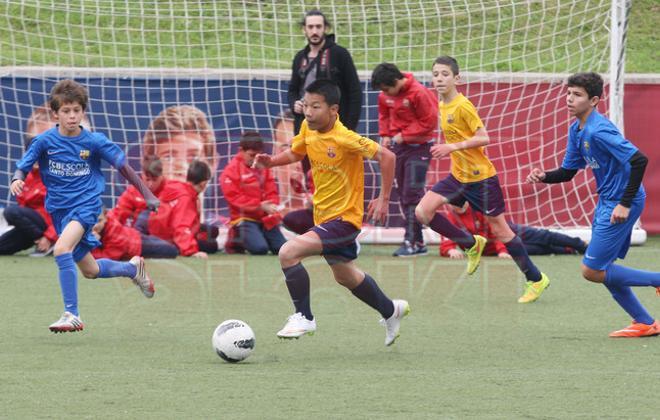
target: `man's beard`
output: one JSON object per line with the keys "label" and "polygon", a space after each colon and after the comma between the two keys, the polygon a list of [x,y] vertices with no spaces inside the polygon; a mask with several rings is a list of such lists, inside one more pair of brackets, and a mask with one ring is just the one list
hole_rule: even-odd
{"label": "man's beard", "polygon": [[316,42],[312,41],[312,38],[310,37],[306,38],[308,39],[308,44],[316,46],[320,45],[324,42],[325,38],[325,36],[320,36]]}

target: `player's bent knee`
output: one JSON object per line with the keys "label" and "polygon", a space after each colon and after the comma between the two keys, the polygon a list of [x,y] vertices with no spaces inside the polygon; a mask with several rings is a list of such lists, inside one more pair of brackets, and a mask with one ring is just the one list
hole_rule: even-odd
{"label": "player's bent knee", "polygon": [[278,255],[280,262],[283,267],[287,267],[296,264],[299,259],[297,256],[297,252],[295,244],[290,241],[284,244],[280,249]]}
{"label": "player's bent knee", "polygon": [[583,264],[582,263],[581,270],[582,276],[587,280],[592,282],[599,283],[603,283],[605,280],[605,271],[601,270],[595,270]]}
{"label": "player's bent knee", "polygon": [[60,244],[56,242],[56,243],[53,249],[53,255],[57,257],[67,253],[72,253],[73,249],[65,245]]}
{"label": "player's bent knee", "polygon": [[81,272],[85,278],[90,279],[94,279],[98,277],[99,272],[98,267],[96,270],[89,268],[81,268]]}
{"label": "player's bent knee", "polygon": [[431,218],[427,213],[423,207],[424,206],[418,205],[417,205],[415,209],[415,216],[419,222],[427,226],[429,222],[430,222]]}

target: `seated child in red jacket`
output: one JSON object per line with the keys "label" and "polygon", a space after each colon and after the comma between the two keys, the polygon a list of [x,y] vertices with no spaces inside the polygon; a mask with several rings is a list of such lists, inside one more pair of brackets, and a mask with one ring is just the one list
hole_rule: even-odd
{"label": "seated child in red jacket", "polygon": [[205,190],[211,175],[210,167],[202,161],[193,161],[188,168],[186,182],[170,180],[158,196],[162,204],[157,213],[151,213],[148,220],[148,230],[150,234],[170,242],[177,246],[180,255],[201,258],[207,258],[209,252],[217,252],[217,247],[213,249],[207,248],[201,250],[197,238],[200,228],[200,204],[199,195]]}
{"label": "seated child in red jacket", "polygon": [[[584,254],[587,244],[579,238],[544,229],[508,222],[509,226],[521,239],[529,255],[566,254]],[[449,205],[451,211],[447,213],[447,218],[451,223],[468,232],[486,237],[488,241],[482,255],[496,255],[501,258],[511,258],[504,244],[496,239],[485,216],[481,213],[471,208],[467,202],[461,207]],[[463,251],[455,242],[443,237],[440,246],[440,255],[455,259],[461,259],[465,257]]]}
{"label": "seated child in red jacket", "polygon": [[175,258],[178,254],[178,248],[174,245],[164,240],[154,236],[142,234],[134,228],[124,225],[109,212],[104,211],[99,217],[99,221],[93,228],[93,233],[101,243],[101,246],[91,251],[95,259],[106,258],[117,260],[129,260],[134,256],[138,255],[146,258]]}
{"label": "seated child in red jacket", "polygon": [[281,219],[278,211],[279,197],[276,183],[270,169],[261,169],[251,168],[256,154],[263,153],[264,145],[263,141],[258,132],[247,132],[242,134],[239,151],[224,169],[220,177],[220,184],[225,198],[229,206],[231,226],[225,247],[226,253],[241,253],[246,251],[254,255],[264,255],[269,251],[274,254],[278,253],[280,248],[286,241],[279,227]]}

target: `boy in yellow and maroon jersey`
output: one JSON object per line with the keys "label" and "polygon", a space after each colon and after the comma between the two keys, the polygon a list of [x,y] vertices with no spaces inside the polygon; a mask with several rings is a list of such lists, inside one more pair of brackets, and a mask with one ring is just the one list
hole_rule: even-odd
{"label": "boy in yellow and maroon jersey", "polygon": [[395,155],[372,140],[363,137],[345,127],[338,118],[339,89],[334,82],[320,78],[309,85],[303,98],[304,118],[300,132],[293,140],[291,149],[272,156],[262,154],[255,156],[255,166],[272,167],[298,162],[308,155],[310,161],[315,188],[313,198],[314,220],[315,226],[304,234],[286,242],[279,251],[279,258],[286,280],[286,284],[295,307],[295,313],[289,317],[286,324],[277,334],[281,338],[297,338],[306,334],[313,334],[316,329],[316,321],[310,309],[310,282],[308,273],[301,263],[304,258],[316,255],[323,255],[333,271],[335,280],[381,314],[383,318],[381,322],[386,328],[385,345],[390,346],[398,336],[401,320],[410,310],[407,301],[389,299],[380,289],[373,278],[359,269],[353,262],[357,257],[356,239],[361,229],[364,212],[364,159],[374,159],[380,162],[382,183],[379,197],[371,201],[368,208],[368,216],[380,222],[385,221],[394,174]]}
{"label": "boy in yellow and maroon jersey", "polygon": [[458,64],[454,57],[442,56],[436,59],[433,66],[433,82],[440,97],[440,121],[445,143],[433,145],[430,152],[434,158],[441,158],[447,155],[451,156],[451,174],[446,178],[438,182],[423,198],[416,209],[416,215],[419,221],[464,248],[468,257],[468,274],[472,274],[477,268],[487,240],[483,236],[467,234],[435,211],[446,203],[460,207],[467,201],[476,210],[484,214],[498,240],[504,243],[509,253],[527,279],[525,293],[519,298],[518,303],[529,303],[537,300],[549,284],[549,278],[539,270],[530,259],[522,241],[509,227],[504,216],[505,206],[502,192],[495,168],[485,153],[485,147],[490,141],[487,131],[474,106],[467,98],[457,91],[456,85],[460,78]]}

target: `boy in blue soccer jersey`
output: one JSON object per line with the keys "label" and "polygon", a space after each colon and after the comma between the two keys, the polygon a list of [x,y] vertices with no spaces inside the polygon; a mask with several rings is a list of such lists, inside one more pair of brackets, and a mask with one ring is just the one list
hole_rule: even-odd
{"label": "boy in blue soccer jersey", "polygon": [[642,180],[648,160],[631,142],[624,138],[614,124],[598,112],[596,108],[603,91],[603,80],[597,73],[578,73],[568,78],[567,105],[570,115],[576,118],[569,130],[568,142],[563,162],[560,168],[549,172],[535,167],[527,178],[528,183],[559,183],[571,180],[580,169],[590,166],[595,178],[599,196],[592,227],[592,238],[584,256],[581,269],[585,279],[605,285],[619,305],[633,318],[632,324],[626,328],[612,332],[609,337],[639,337],[660,335],[660,325],[645,309],[631,290],[631,286],[660,287],[660,273],[637,270],[614,264],[617,258],[624,258],[630,245],[631,232],[643,209],[646,196]]}
{"label": "boy in blue soccer jersey", "polygon": [[54,255],[59,271],[59,279],[65,307],[62,317],[48,328],[54,332],[74,332],[84,329],[78,311],[76,263],[86,278],[102,278],[123,276],[131,278],[147,298],[154,295],[154,285],[145,270],[143,258],[136,256],[128,262],[120,262],[107,259],[95,260],[89,252],[101,244],[91,232],[102,209],[101,195],[105,188],[104,176],[101,171],[101,160],[107,161],[135,186],[145,198],[149,209],[156,210],[159,203],[148,188],[128,165],[123,151],[103,134],[91,132],[80,125],[88,102],[88,95],[85,88],[72,80],[62,80],[53,87],[49,102],[58,122],[57,126],[42,133],[33,140],[24,156],[17,164],[17,168],[11,182],[10,190],[15,196],[23,190],[25,176],[35,163],[39,164],[42,179],[48,190],[45,203],[46,209],[50,214],[59,237],[54,247]]}

